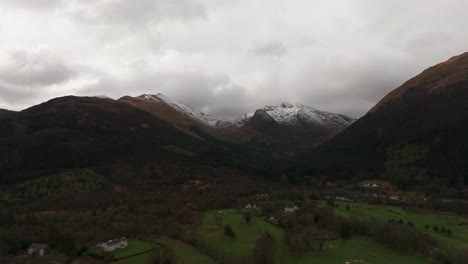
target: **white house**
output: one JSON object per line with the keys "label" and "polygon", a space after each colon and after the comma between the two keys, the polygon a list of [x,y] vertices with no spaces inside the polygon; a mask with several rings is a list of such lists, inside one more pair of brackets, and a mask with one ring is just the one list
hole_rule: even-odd
{"label": "white house", "polygon": [[257,209],[257,207],[254,203],[254,205],[251,205],[250,203],[246,205],[245,208],[248,209]]}
{"label": "white house", "polygon": [[106,252],[113,251],[117,249],[119,249],[124,248],[128,246],[128,241],[125,237],[121,237],[123,238],[110,240],[106,242],[99,243],[98,242],[97,247],[103,248],[101,249]]}
{"label": "white house", "polygon": [[44,256],[50,253],[51,249],[51,248],[49,245],[45,244],[32,243],[28,249],[28,253],[29,255],[38,256]]}
{"label": "white house", "polygon": [[297,205],[289,205],[284,208],[284,212],[294,212],[300,209],[299,208]]}

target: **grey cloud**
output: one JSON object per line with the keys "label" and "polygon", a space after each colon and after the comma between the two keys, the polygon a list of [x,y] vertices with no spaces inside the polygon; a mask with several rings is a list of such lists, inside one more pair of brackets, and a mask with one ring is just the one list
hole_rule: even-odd
{"label": "grey cloud", "polygon": [[264,43],[256,46],[251,52],[253,54],[259,56],[282,57],[287,54],[288,50],[287,48],[282,42],[278,41],[271,41],[273,42]]}
{"label": "grey cloud", "polygon": [[59,58],[55,57],[46,50],[44,49],[39,49],[33,50],[16,48],[18,49],[9,50],[1,52],[0,57],[3,61],[0,61],[0,81],[8,84],[22,86],[45,86],[62,83],[74,77],[77,73],[76,71],[67,65]]}
{"label": "grey cloud", "polygon": [[110,96],[116,98],[126,95],[133,95],[162,93],[173,99],[185,104],[190,107],[207,113],[225,115],[232,115],[233,111],[240,114],[239,108],[244,110],[242,101],[245,101],[246,92],[244,87],[234,84],[228,75],[220,73],[207,73],[199,71],[193,72],[178,71],[164,72],[159,72],[151,68],[151,66],[144,63],[131,64],[129,71],[125,76],[106,75],[100,78],[98,82],[83,88],[77,92],[82,95],[88,95],[105,94]]}
{"label": "grey cloud", "polygon": [[46,10],[47,10],[51,8],[57,7],[62,4],[65,0],[2,0],[2,3],[9,5],[13,7],[32,9],[41,10],[39,9]]}
{"label": "grey cloud", "polygon": [[[79,76],[79,72],[76,66],[66,64],[62,59],[45,48],[32,49],[16,48],[17,49],[0,50],[0,107],[14,109],[18,110],[35,103],[38,103],[49,98],[48,88],[54,88],[59,87],[73,80]],[[58,88],[58,90],[60,95],[69,94],[70,90]]]}
{"label": "grey cloud", "polygon": [[[20,88],[9,85],[1,84],[0,82],[0,103],[11,105],[9,104],[13,103],[15,104],[30,100],[31,96],[34,92],[29,89]],[[5,108],[7,107],[1,106],[0,108]]]}
{"label": "grey cloud", "polygon": [[294,87],[294,91],[291,97],[295,103],[301,103],[309,105],[319,109],[343,114],[357,118],[364,114],[382,98],[391,91],[399,86],[404,82],[419,72],[412,69],[413,62],[409,59],[400,58],[397,56],[393,57],[389,55],[370,54],[372,55],[364,57],[350,55],[347,59],[342,57],[331,59],[327,65],[311,65],[303,69],[294,79],[290,85]]}
{"label": "grey cloud", "polygon": [[[290,1],[286,4],[279,0],[246,0],[232,1],[190,0],[0,0],[0,9],[4,10],[0,17],[2,46],[37,46],[44,43],[54,47],[54,51],[46,55],[22,51],[8,59],[0,58],[0,98],[8,99],[13,105],[26,97],[32,97],[49,86],[55,86],[47,96],[63,95],[67,93],[90,94],[106,94],[113,97],[161,92],[194,108],[221,115],[235,115],[267,105],[279,104],[284,101],[309,105],[324,110],[346,114],[356,117],[361,116],[390,91],[428,67],[467,50],[468,44],[467,1],[459,0],[438,1],[434,0],[395,1],[356,0],[339,3],[332,1],[313,2],[306,0]],[[131,66],[122,70],[123,64],[146,59],[152,63]],[[77,62],[85,64],[89,68],[84,76]],[[41,33],[47,24],[47,33]],[[78,80],[71,86],[69,80]]]}
{"label": "grey cloud", "polygon": [[136,1],[120,0],[92,0],[80,1],[76,0],[69,6],[68,11],[71,16],[77,20],[93,24],[110,25],[108,26],[116,25],[127,26],[136,25],[141,27],[145,27],[147,23],[156,22],[164,20],[186,20],[205,16],[205,7],[195,0],[140,0]]}

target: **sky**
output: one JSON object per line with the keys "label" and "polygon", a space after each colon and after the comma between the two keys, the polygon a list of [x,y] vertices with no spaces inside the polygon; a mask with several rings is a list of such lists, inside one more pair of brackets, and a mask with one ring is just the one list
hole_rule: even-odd
{"label": "sky", "polygon": [[72,95],[85,96],[106,95],[116,99],[122,96],[161,93],[198,110],[225,117],[232,117],[269,105],[277,105],[283,102],[308,105],[323,110],[358,117],[363,115],[384,96],[407,80],[429,67],[468,50],[468,24],[466,20],[467,0],[344,0],[322,1],[299,0],[39,0],[0,0],[0,108],[20,110],[59,96]]}

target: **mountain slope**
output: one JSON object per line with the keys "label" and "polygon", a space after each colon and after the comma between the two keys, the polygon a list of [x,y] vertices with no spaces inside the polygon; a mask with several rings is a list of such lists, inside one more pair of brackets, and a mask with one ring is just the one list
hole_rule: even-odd
{"label": "mountain slope", "polygon": [[[308,106],[302,105],[294,105],[287,103],[283,103],[279,106],[267,106],[262,109],[271,116],[274,120],[280,124],[288,126],[315,126],[334,127],[341,130],[347,127],[353,123],[355,119],[341,115],[318,110]],[[255,113],[248,113],[240,118],[240,120],[248,120]]]}
{"label": "mountain slope", "polygon": [[0,117],[2,117],[10,115],[16,113],[16,112],[4,109],[0,109]]}
{"label": "mountain slope", "polygon": [[350,171],[362,169],[372,171],[378,176],[391,174],[391,170],[396,166],[402,170],[402,174],[409,171],[410,167],[424,168],[424,175],[428,177],[465,178],[466,183],[468,167],[468,102],[468,52],[430,68],[410,80],[384,98],[362,118],[336,137],[316,149],[300,159],[299,164],[308,164],[309,170],[337,168]]}
{"label": "mountain slope", "polygon": [[173,152],[174,146],[189,153],[199,154],[213,147],[210,145],[185,134],[163,121],[146,112],[126,104],[114,100],[91,97],[74,97],[70,96],[55,99],[19,112],[11,118],[0,118],[0,169],[2,176],[9,174],[24,174],[28,171],[35,171],[92,166],[97,166],[119,162],[143,162],[147,160],[164,160],[174,155],[178,158],[183,158]]}

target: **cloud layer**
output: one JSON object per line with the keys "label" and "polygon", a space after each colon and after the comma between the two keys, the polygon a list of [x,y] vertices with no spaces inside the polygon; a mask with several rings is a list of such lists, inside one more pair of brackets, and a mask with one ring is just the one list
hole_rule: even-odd
{"label": "cloud layer", "polygon": [[426,68],[468,50],[468,27],[465,12],[468,8],[468,2],[461,0],[418,0],[410,1],[341,0],[322,2],[303,0],[292,1],[276,0],[134,0],[45,0],[39,1],[5,0],[0,3],[0,108],[21,109],[53,97],[71,94],[82,95],[106,95],[116,98],[126,95],[161,92],[192,107],[214,114],[233,116],[267,105],[279,104],[284,101],[308,105],[321,109],[358,117],[364,114],[387,93]]}

